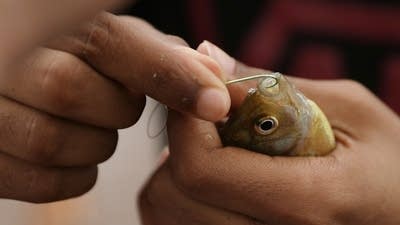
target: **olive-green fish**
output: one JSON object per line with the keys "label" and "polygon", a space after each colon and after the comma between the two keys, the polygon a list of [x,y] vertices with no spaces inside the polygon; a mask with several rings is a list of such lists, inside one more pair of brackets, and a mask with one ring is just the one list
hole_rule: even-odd
{"label": "olive-green fish", "polygon": [[222,129],[221,134],[224,145],[241,147],[264,154],[271,155],[306,156],[316,156],[325,155],[332,151],[335,147],[335,139],[330,125],[324,114],[314,102],[308,99],[300,92],[282,75],[278,73],[268,75],[258,83],[257,89],[250,89],[247,97],[239,108],[228,120]]}

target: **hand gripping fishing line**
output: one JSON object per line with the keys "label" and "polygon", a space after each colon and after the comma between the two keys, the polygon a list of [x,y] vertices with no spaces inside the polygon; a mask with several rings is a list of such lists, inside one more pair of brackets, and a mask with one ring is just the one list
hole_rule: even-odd
{"label": "hand gripping fishing line", "polygon": [[[263,78],[264,80],[262,81],[265,86],[263,87],[268,88],[270,88],[276,86],[279,82],[279,77],[282,75],[276,71],[275,73],[261,74],[254,75],[240,78],[231,80],[225,82],[225,85],[229,85],[237,83],[249,81],[250,80],[259,79]],[[151,125],[150,127],[151,122],[155,116],[159,108],[163,106],[166,108],[167,107],[160,103],[157,103],[155,107],[152,110],[150,114],[149,118],[147,122],[147,136],[152,139],[156,138],[161,135],[166,128],[166,122],[163,123],[162,127],[159,131],[155,132],[151,132],[150,130]],[[165,111],[168,113],[168,110]]]}

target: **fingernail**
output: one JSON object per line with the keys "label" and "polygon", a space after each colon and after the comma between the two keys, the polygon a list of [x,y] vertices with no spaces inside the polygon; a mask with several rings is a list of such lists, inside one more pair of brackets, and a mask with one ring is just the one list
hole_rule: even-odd
{"label": "fingernail", "polygon": [[233,74],[235,69],[236,62],[234,58],[231,57],[221,49],[215,45],[210,42],[205,40],[198,46],[197,50],[201,53],[209,56],[218,62],[218,63],[226,74]]}
{"label": "fingernail", "polygon": [[215,88],[206,88],[199,93],[197,104],[197,111],[198,115],[207,120],[212,121],[217,121],[223,118],[227,113],[230,107],[230,99],[228,95],[222,90]]}

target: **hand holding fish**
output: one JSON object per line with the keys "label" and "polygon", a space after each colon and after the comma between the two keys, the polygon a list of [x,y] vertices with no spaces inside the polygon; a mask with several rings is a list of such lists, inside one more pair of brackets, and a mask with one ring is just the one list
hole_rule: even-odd
{"label": "hand holding fish", "polygon": [[[140,203],[144,225],[171,224],[245,225],[250,224],[286,225],[309,224],[371,225],[380,224],[400,224],[400,180],[397,172],[400,168],[399,159],[400,133],[400,118],[364,87],[355,82],[346,80],[330,81],[317,81],[289,78],[297,88],[320,106],[332,126],[336,142],[335,150],[328,155],[315,157],[294,157],[270,156],[235,147],[224,147],[215,124],[173,112],[169,113],[168,130],[171,154],[142,191]],[[226,74],[258,74],[263,71],[248,67],[233,61],[225,68]],[[239,107],[246,96],[248,87],[231,86],[233,107]],[[213,56],[212,50],[218,52],[215,46],[207,46],[208,50],[203,52]],[[221,59],[221,52],[216,58]]]}

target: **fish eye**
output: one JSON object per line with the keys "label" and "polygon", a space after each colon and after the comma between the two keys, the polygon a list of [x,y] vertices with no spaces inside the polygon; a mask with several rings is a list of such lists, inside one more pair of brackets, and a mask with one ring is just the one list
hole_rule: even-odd
{"label": "fish eye", "polygon": [[272,133],[278,126],[278,122],[276,118],[271,116],[267,116],[269,117],[264,117],[256,121],[255,125],[255,129],[257,133],[264,135],[267,135]]}

